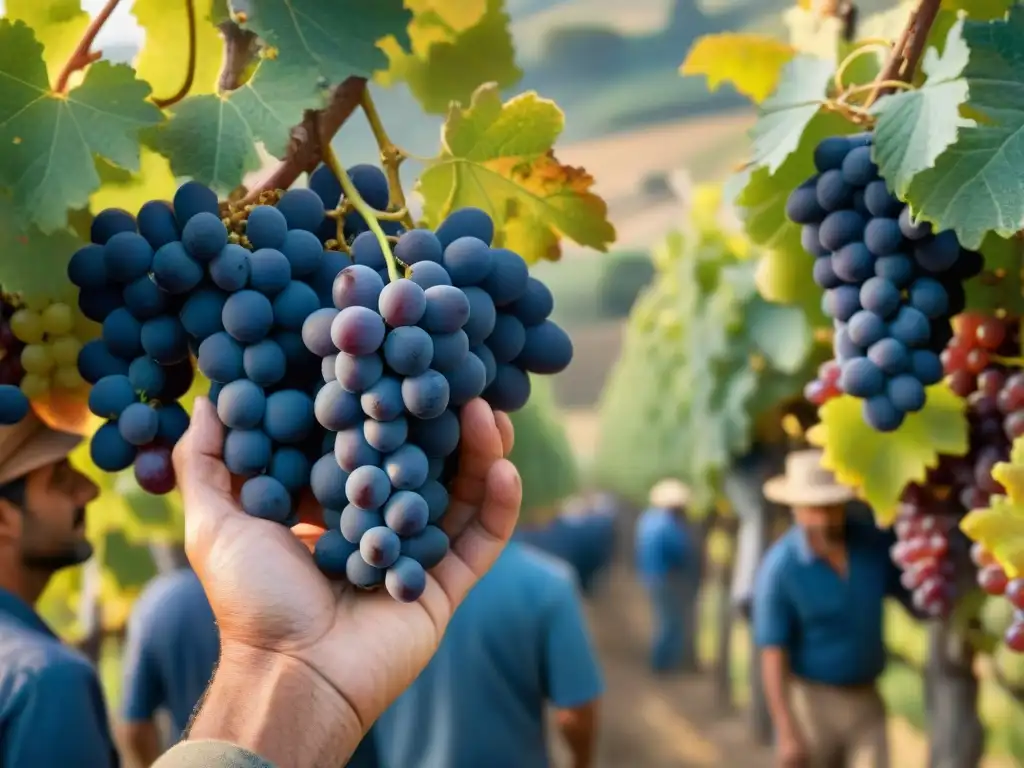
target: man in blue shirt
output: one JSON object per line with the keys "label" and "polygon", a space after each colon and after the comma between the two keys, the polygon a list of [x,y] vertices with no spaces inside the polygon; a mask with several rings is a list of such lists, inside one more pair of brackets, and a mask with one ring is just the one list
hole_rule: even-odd
{"label": "man in blue shirt", "polygon": [[[147,586],[135,605],[128,624],[124,669],[122,725],[122,742],[135,763],[144,767],[152,765],[163,751],[181,738],[195,709],[212,678],[219,654],[219,640],[214,614],[197,575],[188,567],[155,578]],[[351,768],[378,768],[372,739],[367,737],[347,764]],[[169,743],[161,744],[155,717],[158,710],[165,710],[170,716],[171,729]]]}
{"label": "man in blue shirt", "polygon": [[888,767],[885,708],[875,683],[884,669],[883,602],[887,595],[906,599],[888,552],[889,537],[869,522],[847,519],[846,506],[855,496],[822,467],[820,450],[796,451],[787,457],[785,474],[764,484],[767,499],[793,508],[796,525],[771,546],[759,568],[754,591],[753,616],[755,640],[760,648],[765,694],[775,728],[781,766],[863,766]]}
{"label": "man in blue shirt", "polygon": [[651,668],[658,673],[668,672],[678,668],[686,655],[688,638],[685,625],[685,616],[698,585],[697,567],[684,521],[685,507],[689,500],[689,490],[676,480],[666,479],[655,485],[650,494],[649,507],[638,517],[635,540],[637,567],[642,581],[650,596],[654,623],[654,632],[650,660]]}
{"label": "man in blue shirt", "polygon": [[525,544],[510,542],[489,573],[481,579],[454,616],[435,656],[408,690],[381,716],[374,728],[384,768],[545,768],[549,765],[545,719],[548,704],[557,709],[557,723],[573,755],[574,768],[591,767],[597,726],[596,710],[603,684],[573,575],[567,565]]}
{"label": "man in blue shirt", "polygon": [[32,608],[55,571],[87,561],[93,551],[85,537],[85,507],[98,495],[96,485],[73,469],[66,458],[81,438],[51,429],[31,411],[19,424],[0,428],[0,764],[5,768],[110,768],[119,764],[109,727],[101,689],[94,669],[84,657],[62,644]]}

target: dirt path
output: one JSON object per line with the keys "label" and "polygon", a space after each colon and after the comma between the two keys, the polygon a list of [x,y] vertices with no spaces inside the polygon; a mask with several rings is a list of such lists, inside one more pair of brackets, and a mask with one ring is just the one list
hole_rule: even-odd
{"label": "dirt path", "polygon": [[[770,751],[754,745],[747,736],[746,727],[739,715],[721,715],[716,711],[710,679],[700,676],[688,676],[671,679],[657,679],[651,676],[644,663],[650,623],[644,594],[623,565],[617,565],[608,576],[588,605],[588,612],[605,673],[607,690],[602,707],[602,731],[597,768],[681,768],[732,765],[748,768],[771,767]],[[556,747],[559,768],[571,765],[564,759],[564,751]]]}

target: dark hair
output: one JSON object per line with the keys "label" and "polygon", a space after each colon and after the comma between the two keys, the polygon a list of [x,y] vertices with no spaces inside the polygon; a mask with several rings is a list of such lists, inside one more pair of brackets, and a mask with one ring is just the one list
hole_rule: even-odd
{"label": "dark hair", "polygon": [[18,507],[23,509],[25,505],[27,478],[23,475],[0,486],[0,499],[4,499]]}

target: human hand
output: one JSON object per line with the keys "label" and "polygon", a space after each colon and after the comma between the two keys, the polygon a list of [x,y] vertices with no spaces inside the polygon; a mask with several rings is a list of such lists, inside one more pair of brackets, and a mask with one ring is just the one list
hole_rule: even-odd
{"label": "human hand", "polygon": [[802,738],[795,732],[781,732],[778,737],[776,747],[776,756],[778,768],[805,768],[808,764],[808,755]]}
{"label": "human hand", "polygon": [[[429,573],[426,591],[417,602],[405,604],[393,600],[383,589],[370,594],[324,577],[316,567],[308,549],[288,528],[244,514],[232,488],[232,478],[222,460],[223,428],[208,399],[197,399],[190,428],[173,453],[186,513],[186,551],[210,601],[219,628],[223,659],[238,659],[242,665],[267,665],[285,659],[300,662],[325,682],[354,711],[364,731],[403,690],[408,687],[434,654],[456,607],[497,558],[514,530],[521,500],[520,476],[506,458],[513,441],[511,422],[504,413],[495,414],[483,400],[476,400],[463,407],[459,473],[451,485],[451,501],[442,526],[451,539],[451,552]],[[314,507],[303,504],[307,516]]]}

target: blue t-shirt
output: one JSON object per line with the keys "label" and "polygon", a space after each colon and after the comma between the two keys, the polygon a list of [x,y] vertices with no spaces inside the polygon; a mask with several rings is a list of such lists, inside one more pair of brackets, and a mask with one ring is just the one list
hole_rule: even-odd
{"label": "blue t-shirt", "polygon": [[635,540],[637,568],[643,580],[648,583],[659,582],[671,574],[682,575],[692,564],[689,557],[690,543],[684,523],[666,509],[656,507],[645,510],[639,517],[636,526],[636,536]]}
{"label": "blue t-shirt", "polygon": [[754,589],[753,618],[755,640],[759,647],[780,647],[786,651],[793,674],[809,681],[833,685],[859,685],[872,683],[883,671],[886,658],[883,633],[883,602],[888,595],[901,599],[906,595],[899,582],[899,571],[891,562],[888,549],[890,537],[870,524],[850,522],[847,527],[848,572],[845,578],[812,552],[803,529],[796,527],[790,529],[769,549],[758,571]]}
{"label": "blue t-shirt", "polygon": [[409,689],[379,719],[375,727],[382,765],[388,768],[546,768],[549,764],[545,726],[545,705],[572,709],[597,699],[603,691],[603,682],[572,573],[564,564],[526,545],[512,542],[456,612],[435,656]]}
{"label": "blue t-shirt", "polygon": [[29,605],[11,593],[0,589],[0,765],[4,768],[117,768],[119,761],[111,734],[102,692],[95,670],[82,655],[63,645]]}
{"label": "blue t-shirt", "polygon": [[615,531],[614,517],[602,514],[589,514],[576,517],[561,516],[541,528],[516,529],[515,539],[566,561],[576,572],[582,588],[586,592],[597,574],[608,565],[614,555]]}
{"label": "blue t-shirt", "polygon": [[[126,649],[123,662],[124,675],[122,716],[126,722],[151,720],[158,709],[168,710],[172,723],[171,744],[179,740],[212,677],[219,655],[219,638],[214,616],[200,581],[193,570],[186,568],[156,578],[149,583],[136,603],[128,625]],[[378,768],[372,737],[366,737],[348,763],[349,768]]]}

